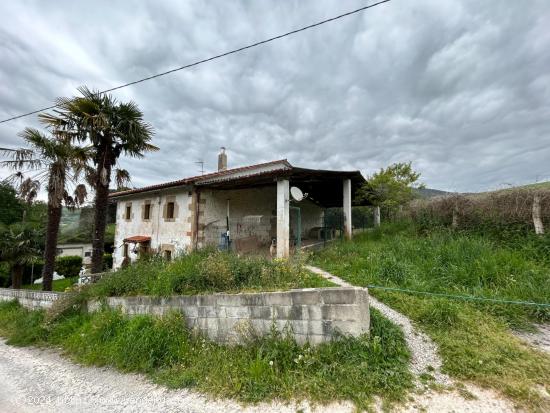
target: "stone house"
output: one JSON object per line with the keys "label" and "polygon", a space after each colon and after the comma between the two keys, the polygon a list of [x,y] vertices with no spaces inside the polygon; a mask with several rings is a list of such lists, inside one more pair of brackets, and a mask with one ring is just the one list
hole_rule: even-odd
{"label": "stone house", "polygon": [[[113,262],[115,269],[126,259],[133,262],[140,254],[150,251],[158,253],[169,259],[179,254],[208,245],[232,249],[242,253],[257,252],[268,254],[276,250],[277,257],[287,257],[297,238],[312,243],[319,240],[323,225],[324,208],[343,207],[345,234],[351,238],[351,203],[355,190],[365,181],[359,171],[337,171],[317,170],[295,167],[286,160],[280,160],[237,168],[227,169],[227,156],[223,147],[218,159],[218,172],[211,173],[136,189],[117,192],[110,195],[117,204],[115,240]],[[291,187],[298,188],[308,196],[299,202],[291,198]],[[301,192],[293,189],[294,194]]]}

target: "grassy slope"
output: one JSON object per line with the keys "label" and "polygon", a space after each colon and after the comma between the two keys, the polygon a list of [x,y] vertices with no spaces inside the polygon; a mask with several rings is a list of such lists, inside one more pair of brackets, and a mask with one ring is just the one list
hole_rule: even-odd
{"label": "grassy slope", "polygon": [[43,312],[25,310],[14,302],[2,302],[0,306],[0,335],[8,337],[8,345],[49,345],[62,348],[76,361],[91,365],[112,365],[123,371],[144,373],[157,382],[172,387],[192,387],[210,394],[251,402],[279,399],[307,399],[324,402],[341,399],[352,400],[360,407],[367,407],[376,394],[387,402],[404,400],[413,383],[408,368],[409,354],[401,331],[375,311],[371,312],[371,335],[358,338],[344,338],[313,348],[297,345],[294,341],[276,333],[262,339],[252,338],[244,345],[228,347],[210,342],[186,330],[181,315],[175,314],[162,318],[147,316],[124,317],[116,311],[106,310],[92,315],[76,313],[66,315],[45,325]]}
{"label": "grassy slope", "polygon": [[[361,236],[351,243],[340,243],[318,254],[314,259],[317,264],[357,285],[373,284],[455,294],[468,294],[543,302],[550,302],[549,268],[528,258],[528,254],[497,246],[483,238],[455,235],[448,232],[436,232],[421,238],[410,228],[389,228]],[[550,391],[550,357],[529,349],[511,334],[509,326],[526,326],[533,320],[550,320],[550,312],[530,307],[484,304],[387,292],[371,289],[371,293],[410,317],[438,343],[446,372],[459,379],[470,380],[501,391],[523,406],[542,411],[550,408],[549,399],[543,400],[536,389],[540,384]]]}
{"label": "grassy slope", "polygon": [[263,291],[284,290],[295,288],[307,288],[333,286],[329,281],[308,272],[304,269],[300,258],[288,261],[271,261],[257,257],[238,257],[237,255],[209,250],[202,251],[187,255],[170,262],[160,259],[152,259],[140,262],[111,274],[92,286],[89,292],[92,296],[145,295],[166,296],[174,294],[197,294],[215,292]]}

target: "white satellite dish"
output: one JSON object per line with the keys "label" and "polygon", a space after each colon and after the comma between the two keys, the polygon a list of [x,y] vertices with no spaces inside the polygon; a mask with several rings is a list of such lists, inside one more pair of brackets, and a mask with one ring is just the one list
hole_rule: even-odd
{"label": "white satellite dish", "polygon": [[306,196],[307,198],[307,194],[305,194],[297,187],[291,187],[290,189],[290,193],[293,199],[294,200],[298,202],[303,200]]}

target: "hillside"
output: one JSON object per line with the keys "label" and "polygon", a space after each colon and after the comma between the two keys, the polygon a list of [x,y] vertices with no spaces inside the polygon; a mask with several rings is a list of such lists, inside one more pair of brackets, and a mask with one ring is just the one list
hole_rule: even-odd
{"label": "hillside", "polygon": [[413,191],[419,198],[426,199],[438,196],[442,196],[449,195],[452,193],[446,191],[429,188],[414,188]]}

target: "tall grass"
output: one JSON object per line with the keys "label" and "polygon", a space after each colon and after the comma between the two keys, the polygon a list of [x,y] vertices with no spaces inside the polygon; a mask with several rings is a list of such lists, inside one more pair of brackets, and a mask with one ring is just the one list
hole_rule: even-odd
{"label": "tall grass", "polygon": [[187,330],[181,315],[176,313],[160,318],[145,316],[126,317],[111,309],[92,314],[76,313],[61,318],[51,323],[44,323],[44,313],[28,311],[13,303],[0,303],[0,333],[8,338],[9,343],[21,345],[51,345],[62,348],[75,360],[85,364],[114,366],[123,371],[145,373],[156,382],[175,388],[192,387],[216,396],[230,397],[249,402],[266,401],[274,399],[298,399],[307,398],[314,401],[352,400],[361,408],[367,408],[375,395],[390,403],[403,400],[412,386],[412,379],[408,366],[410,356],[401,330],[373,310],[371,314],[371,334],[356,338],[335,336],[334,341],[314,347],[298,345],[289,335],[274,330],[267,337],[250,339],[242,345],[228,346],[214,343]]}
{"label": "tall grass", "polygon": [[[525,251],[501,246],[493,240],[474,234],[464,234],[442,229],[419,235],[415,227],[405,223],[383,226],[370,233],[360,234],[353,243],[340,243],[318,255],[314,260],[319,264],[335,271],[344,271],[348,278],[359,285],[371,284],[458,295],[472,295],[492,298],[550,303],[550,267],[532,258]],[[550,309],[531,306],[488,304],[477,303],[478,307],[502,318],[511,325],[521,326],[533,321],[550,321]]]}
{"label": "tall grass", "polygon": [[263,290],[282,290],[294,288],[321,287],[332,285],[327,281],[303,269],[303,257],[298,256],[290,260],[277,260],[271,261],[261,257],[239,257],[235,254],[206,249],[183,256],[171,262],[158,258],[139,261],[135,264],[104,277],[90,288],[89,294],[96,296],[147,295],[167,296],[174,294],[194,294],[223,291],[228,292]]}
{"label": "tall grass", "polygon": [[[550,267],[536,259],[522,248],[515,249],[479,235],[457,233],[444,229],[419,232],[416,226],[404,222],[384,226],[380,229],[357,237],[353,242],[340,242],[314,256],[315,263],[359,286],[378,285],[457,295],[472,295],[513,300],[532,301],[550,303]],[[445,372],[458,379],[471,381],[499,390],[527,409],[535,411],[550,411],[550,400],[541,394],[540,388],[550,391],[550,357],[526,346],[510,332],[510,328],[529,328],[532,322],[549,322],[550,312],[546,309],[529,306],[484,303],[385,291],[372,288],[368,292],[413,319],[439,346]]]}

